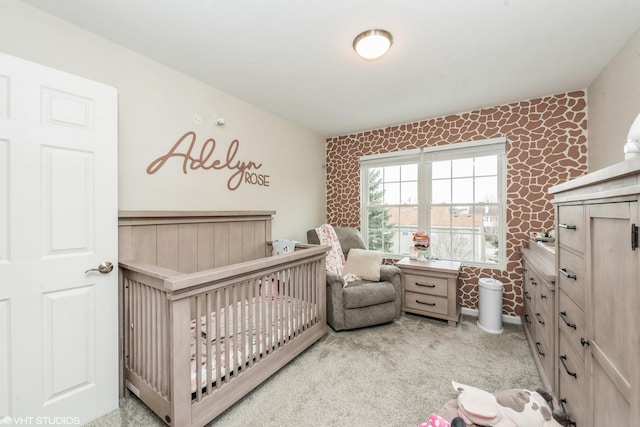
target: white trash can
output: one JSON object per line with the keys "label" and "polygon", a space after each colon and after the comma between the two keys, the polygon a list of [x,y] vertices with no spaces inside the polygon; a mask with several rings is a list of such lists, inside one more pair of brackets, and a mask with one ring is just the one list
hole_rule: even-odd
{"label": "white trash can", "polygon": [[503,284],[497,280],[489,278],[479,278],[479,313],[477,325],[480,329],[488,333],[499,334],[503,332],[502,321],[502,304]]}

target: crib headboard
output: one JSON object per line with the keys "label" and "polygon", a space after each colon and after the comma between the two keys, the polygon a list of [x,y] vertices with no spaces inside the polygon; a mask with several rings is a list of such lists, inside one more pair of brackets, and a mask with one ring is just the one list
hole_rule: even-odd
{"label": "crib headboard", "polygon": [[271,248],[268,244],[271,240],[271,228],[274,211],[119,211],[119,260],[124,261],[135,261],[186,273],[190,273],[224,266],[265,257],[271,255]]}

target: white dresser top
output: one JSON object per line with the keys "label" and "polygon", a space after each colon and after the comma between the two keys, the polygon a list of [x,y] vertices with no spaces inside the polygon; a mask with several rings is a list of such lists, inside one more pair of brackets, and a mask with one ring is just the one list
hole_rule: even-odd
{"label": "white dresser top", "polygon": [[628,160],[612,165],[550,188],[549,192],[555,195],[554,203],[577,201],[583,201],[587,199],[594,199],[606,197],[614,197],[640,193],[640,157]]}

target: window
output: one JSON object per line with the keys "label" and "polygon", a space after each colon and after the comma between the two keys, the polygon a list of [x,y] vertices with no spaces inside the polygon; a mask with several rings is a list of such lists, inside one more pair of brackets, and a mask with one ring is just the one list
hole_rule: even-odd
{"label": "window", "polygon": [[431,238],[431,256],[441,259],[462,261],[468,264],[503,266],[505,257],[506,168],[505,153],[505,138],[396,153],[380,156],[372,156],[361,159],[362,221],[362,230],[370,249],[379,250],[389,256],[406,255],[412,243],[413,233],[418,230],[427,230]]}

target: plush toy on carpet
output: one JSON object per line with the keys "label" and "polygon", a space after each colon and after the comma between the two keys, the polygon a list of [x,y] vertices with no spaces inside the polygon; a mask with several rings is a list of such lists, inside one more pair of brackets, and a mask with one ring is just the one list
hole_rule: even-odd
{"label": "plush toy on carpet", "polygon": [[428,422],[419,424],[419,427],[467,427],[463,419],[459,417],[455,417],[450,424],[447,420],[436,414],[431,414]]}
{"label": "plush toy on carpet", "polygon": [[562,423],[555,419],[552,409],[549,405],[550,397],[545,392],[531,391],[524,389],[513,389],[503,390],[492,393],[470,386],[458,383],[452,382],[453,388],[460,393],[457,399],[447,403],[439,413],[445,418],[461,417],[468,426],[511,427],[563,427]]}

